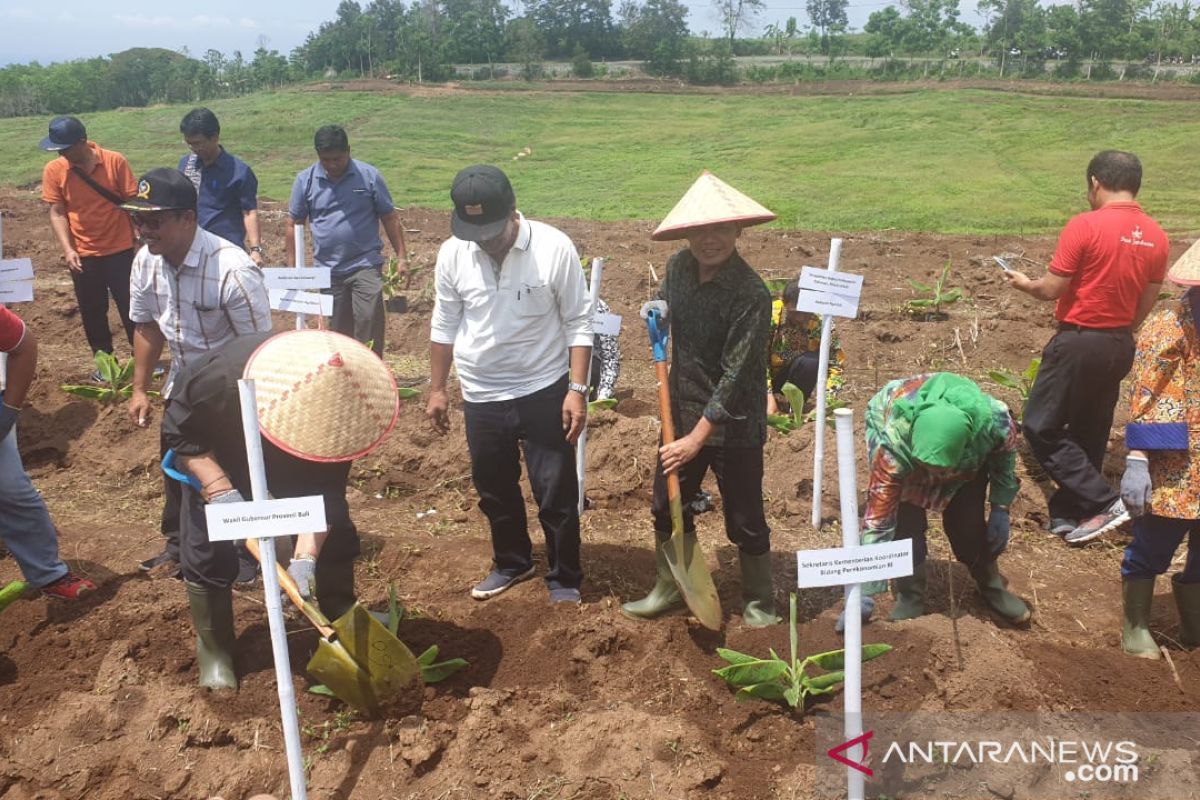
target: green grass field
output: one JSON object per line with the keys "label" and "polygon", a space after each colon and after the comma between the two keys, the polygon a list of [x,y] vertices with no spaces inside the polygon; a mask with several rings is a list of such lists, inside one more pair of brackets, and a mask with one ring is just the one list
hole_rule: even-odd
{"label": "green grass field", "polygon": [[[1085,208],[1083,171],[1091,154],[1103,148],[1131,149],[1141,156],[1146,172],[1142,204],[1172,232],[1200,230],[1200,107],[1188,102],[1041,97],[977,90],[830,97],[675,95],[624,93],[461,92],[430,95],[285,91],[211,103],[223,123],[223,142],[256,169],[264,197],[286,201],[294,174],[313,160],[312,132],[323,123],[338,122],[348,127],[353,154],[381,168],[398,204],[448,208],[448,186],[457,169],[474,162],[495,162],[512,176],[522,210],[534,216],[659,220],[705,167],[778,212],[780,227],[845,231],[893,229],[964,233],[1032,234],[1056,231],[1069,215]],[[136,172],[175,163],[184,151],[177,126],[187,106],[94,113],[85,118],[92,139],[127,154]],[[6,157],[0,164],[0,185],[36,183],[47,156],[36,148],[49,118],[0,119]],[[511,160],[524,146],[533,149],[530,158]]]}

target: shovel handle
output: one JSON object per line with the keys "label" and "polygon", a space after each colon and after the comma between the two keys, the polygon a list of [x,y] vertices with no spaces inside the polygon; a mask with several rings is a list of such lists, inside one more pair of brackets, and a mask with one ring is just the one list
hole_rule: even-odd
{"label": "shovel handle", "polygon": [[[315,608],[300,595],[298,587],[291,576],[282,565],[276,562],[275,568],[281,588],[291,601],[310,621],[316,627],[323,637],[328,638],[335,636],[335,632],[328,626],[328,620],[318,613]],[[250,538],[245,540],[245,546],[262,566],[262,559],[257,539]]]}

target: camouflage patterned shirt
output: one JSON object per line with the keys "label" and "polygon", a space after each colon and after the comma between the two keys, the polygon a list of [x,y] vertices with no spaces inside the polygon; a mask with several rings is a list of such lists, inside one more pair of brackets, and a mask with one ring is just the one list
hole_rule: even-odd
{"label": "camouflage patterned shirt", "polygon": [[667,302],[672,343],[672,361],[669,383],[677,437],[687,435],[704,416],[716,427],[705,445],[735,447],[762,446],[766,440],[766,397],[761,380],[767,369],[767,352],[771,323],[771,295],[761,277],[735,252],[710,282],[700,283],[698,263],[687,248],[671,257],[657,297]]}

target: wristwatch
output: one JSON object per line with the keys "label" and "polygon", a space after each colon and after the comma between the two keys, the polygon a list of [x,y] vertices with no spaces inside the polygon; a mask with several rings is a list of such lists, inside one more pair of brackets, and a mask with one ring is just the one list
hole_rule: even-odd
{"label": "wristwatch", "polygon": [[577,392],[586,397],[589,392],[589,388],[584,384],[569,382],[568,389],[571,391]]}
{"label": "wristwatch", "polygon": [[249,252],[256,252],[260,254],[265,254],[265,250],[263,246],[259,245],[255,245],[247,248]]}

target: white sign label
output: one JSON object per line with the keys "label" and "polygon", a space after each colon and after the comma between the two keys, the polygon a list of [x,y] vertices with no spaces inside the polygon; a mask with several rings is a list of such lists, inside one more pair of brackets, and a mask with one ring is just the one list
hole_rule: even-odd
{"label": "white sign label", "polygon": [[333,310],[333,296],[309,292],[289,290],[270,290],[269,295],[271,308],[279,311],[303,314],[319,314],[323,316],[332,316]]}
{"label": "white sign label", "polygon": [[326,267],[307,268],[267,267],[262,269],[266,287],[270,290],[296,290],[329,288],[331,284],[331,269]]}
{"label": "white sign label", "polygon": [[799,280],[800,292],[796,309],[820,314],[852,318],[856,317],[862,289],[863,277],[859,275],[818,269],[804,265]]}
{"label": "white sign label", "polygon": [[33,285],[32,281],[17,281],[13,282],[0,282],[0,304],[24,302],[31,302],[33,299]]}
{"label": "white sign label", "polygon": [[28,258],[0,260],[0,282],[32,280],[34,276],[32,261]]}
{"label": "white sign label", "polygon": [[274,537],[297,534],[326,532],[327,528],[323,496],[318,495],[294,498],[205,505],[209,541],[227,541],[254,538]]}
{"label": "white sign label", "polygon": [[595,334],[616,336],[620,333],[623,316],[609,313],[598,313],[593,316],[593,330]]}
{"label": "white sign label", "polygon": [[911,538],[897,541],[862,546],[800,551],[797,552],[798,578],[798,588],[811,588],[843,585],[884,580],[911,575],[913,571]]}

